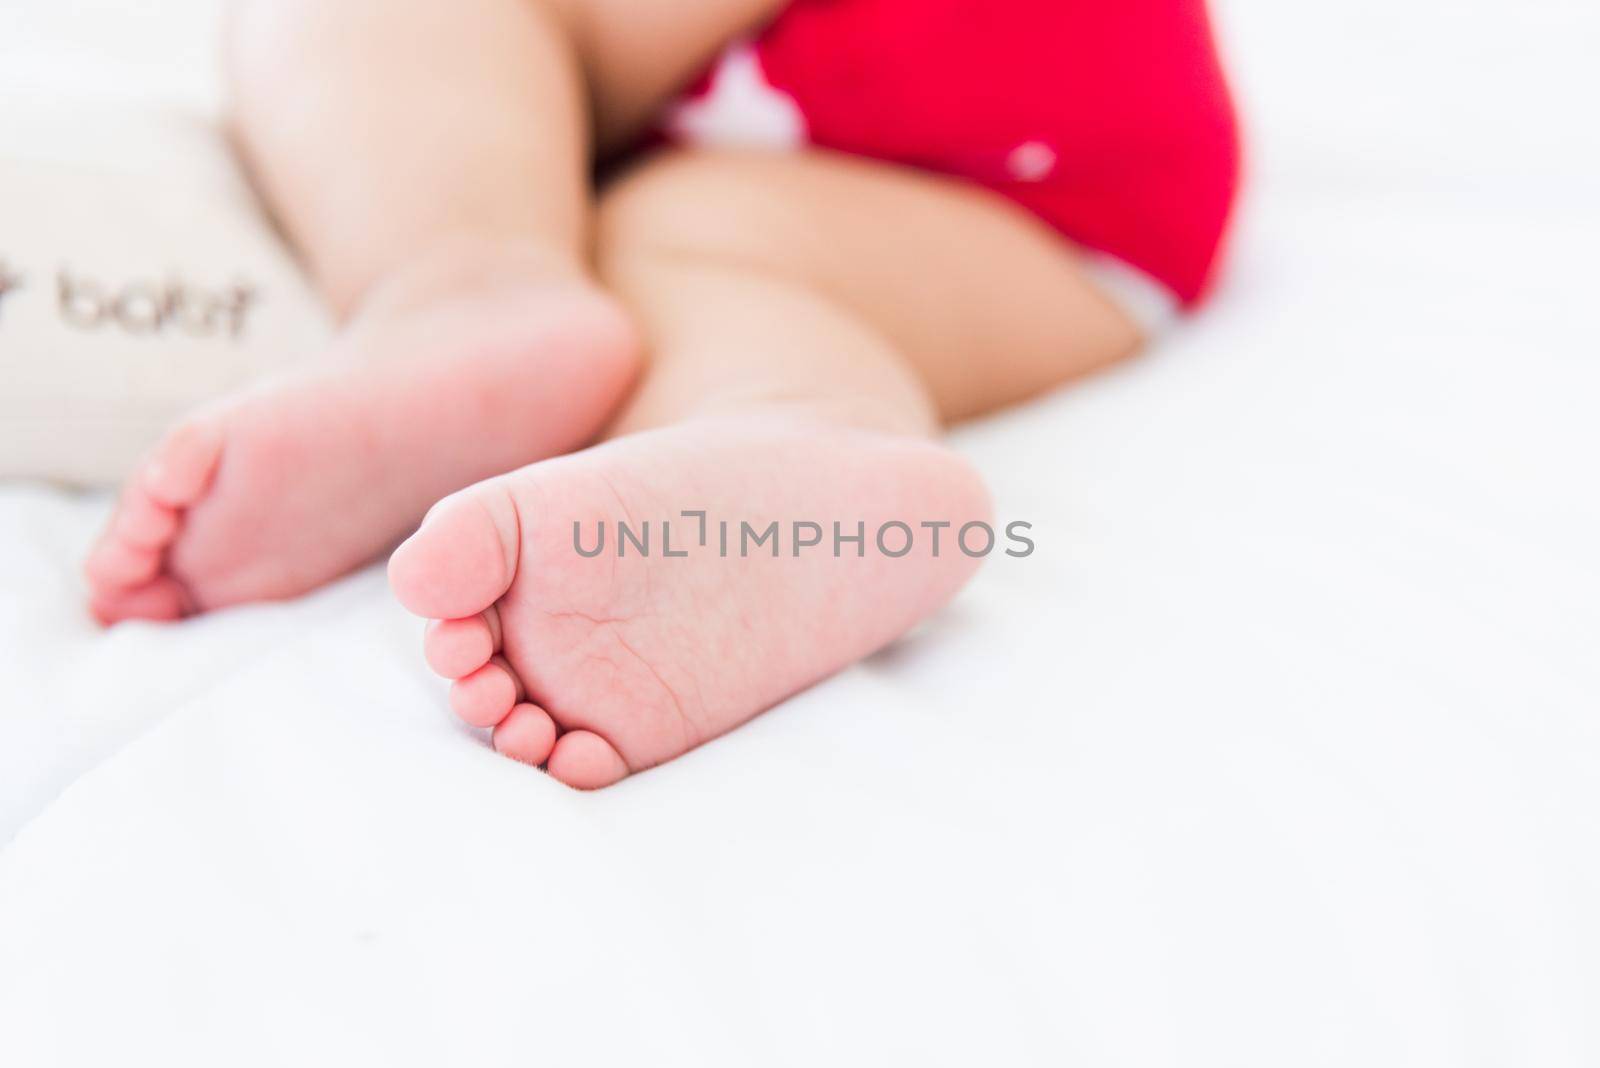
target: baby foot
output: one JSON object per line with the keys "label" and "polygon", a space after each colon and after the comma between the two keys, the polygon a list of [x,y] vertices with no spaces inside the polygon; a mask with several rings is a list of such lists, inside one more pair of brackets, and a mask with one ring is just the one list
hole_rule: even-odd
{"label": "baby foot", "polygon": [[[988,518],[987,495],[972,470],[956,455],[932,443],[792,417],[708,420],[642,433],[494,478],[442,500],[390,560],[390,584],[409,611],[433,619],[425,638],[425,655],[435,672],[454,681],[450,704],[468,724],[492,729],[495,747],[577,788],[596,788],[673,758],[887,644],[947,601],[979,565],[955,541],[962,524]],[[911,551],[892,557],[876,544],[876,532],[891,521],[908,525]],[[906,534],[890,526],[884,549],[899,554]],[[778,540],[752,543],[776,521]],[[620,519],[636,540],[620,542]],[[601,522],[607,541],[592,554]],[[650,552],[638,552],[637,538],[644,532]]]}
{"label": "baby foot", "polygon": [[429,504],[473,481],[584,445],[597,434],[630,385],[637,357],[630,325],[609,298],[582,284],[500,280],[434,299],[388,303],[353,322],[316,373],[252,392],[196,414],[170,432],[130,480],[111,521],[85,563],[94,614],[105,623],[132,618],[166,620],[235,603],[295,596],[374,558],[412,528]]}

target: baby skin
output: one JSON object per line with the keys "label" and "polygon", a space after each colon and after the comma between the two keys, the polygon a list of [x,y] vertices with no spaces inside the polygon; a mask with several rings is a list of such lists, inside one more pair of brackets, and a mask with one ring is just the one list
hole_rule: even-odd
{"label": "baby skin", "polygon": [[[240,145],[344,328],[318,370],[203,410],[175,427],[133,478],[88,565],[94,610],[103,620],[170,619],[235,603],[295,596],[378,556],[415,527],[389,560],[390,583],[404,607],[428,620],[423,651],[463,721],[491,731],[495,748],[577,788],[599,788],[679,755],[891,642],[954,596],[981,561],[957,548],[954,531],[991,516],[987,492],[968,464],[934,439],[940,425],[1019,401],[1132,352],[1138,330],[1086,280],[1071,249],[1051,230],[987,192],[942,179],[829,153],[669,151],[639,160],[596,193],[587,181],[593,157],[623,146],[715,52],[771,15],[776,0],[254,0],[234,11],[232,60]],[[717,522],[790,532],[796,522],[868,532],[865,542],[718,552]],[[871,532],[901,522],[918,534],[903,556],[880,552]],[[639,532],[648,521],[657,539],[648,552],[618,545],[619,523]],[[924,524],[949,524],[937,549]]]}

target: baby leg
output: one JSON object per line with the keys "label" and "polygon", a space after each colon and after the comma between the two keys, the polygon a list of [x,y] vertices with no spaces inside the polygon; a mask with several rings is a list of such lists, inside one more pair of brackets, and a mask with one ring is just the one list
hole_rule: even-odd
{"label": "baby leg", "polygon": [[228,38],[241,149],[335,309],[348,313],[375,282],[443,247],[455,248],[466,271],[489,269],[471,255],[507,245],[539,259],[551,275],[583,276],[589,235],[589,177],[595,139],[603,150],[624,143],[726,40],[757,22],[777,4],[772,0],[456,0],[243,0],[236,5]]}
{"label": "baby leg", "polygon": [[[426,641],[430,664],[455,682],[451,703],[468,723],[494,728],[497,747],[578,787],[598,787],[678,755],[890,642],[951,597],[978,566],[985,538],[961,528],[990,519],[985,489],[962,459],[929,439],[939,423],[1022,398],[1132,351],[1138,340],[1131,323],[1088,284],[1067,247],[1035,221],[985,192],[879,165],[818,154],[795,157],[728,154],[666,157],[621,180],[603,199],[599,269],[640,320],[650,355],[649,374],[605,445],[500,476],[445,499],[390,561],[391,582],[403,604],[435,622]],[[637,534],[648,522],[656,533],[653,555],[622,539],[619,521]],[[602,522],[613,536],[592,555]]]}
{"label": "baby leg", "polygon": [[392,545],[437,498],[481,478],[588,443],[614,412],[638,369],[638,342],[627,311],[593,282],[588,264],[591,137],[617,142],[726,39],[766,13],[770,0],[455,0],[245,0],[235,8],[230,35],[238,140],[262,188],[337,315],[349,323],[313,372],[198,411],[171,432],[133,478],[105,535],[87,562],[94,611],[103,619],[164,618],[245,601],[296,595],[366,561]]}

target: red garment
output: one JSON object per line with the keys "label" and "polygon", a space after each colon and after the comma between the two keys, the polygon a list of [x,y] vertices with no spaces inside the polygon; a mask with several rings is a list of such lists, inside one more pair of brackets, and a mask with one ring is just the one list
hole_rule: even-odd
{"label": "red garment", "polygon": [[[1238,182],[1238,141],[1233,109],[1213,43],[1203,0],[794,0],[752,43],[765,83],[791,98],[804,122],[799,136],[815,145],[965,178],[1001,192],[1080,245],[1111,254],[1160,281],[1186,306],[1201,297],[1215,265]],[[715,71],[699,87],[702,100],[717,93]],[[694,138],[680,123],[676,136]]]}

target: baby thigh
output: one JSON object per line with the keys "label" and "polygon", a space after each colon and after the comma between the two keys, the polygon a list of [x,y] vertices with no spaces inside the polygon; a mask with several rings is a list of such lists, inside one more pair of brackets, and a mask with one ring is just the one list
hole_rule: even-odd
{"label": "baby thigh", "polygon": [[[742,346],[722,345],[746,362],[778,362],[785,347],[804,343],[801,321],[815,322],[835,347],[898,363],[919,385],[939,422],[959,420],[1017,402],[1135,352],[1142,339],[1133,319],[1099,290],[1071,245],[1032,215],[981,187],[888,164],[822,151],[790,153],[691,150],[665,153],[642,162],[603,191],[597,218],[600,273],[635,310],[658,345],[656,372],[694,356],[659,341],[715,332],[693,325],[697,318],[719,319],[726,334],[730,317],[757,321]],[[884,381],[843,364],[847,356],[820,353],[813,344],[805,370],[776,371],[814,384],[828,377]],[[852,347],[828,319],[857,326],[864,337]],[[663,388],[648,381],[634,408],[648,407]],[[727,301],[726,314],[694,311],[695,302]],[[717,357],[717,374],[726,376],[730,354]]]}

